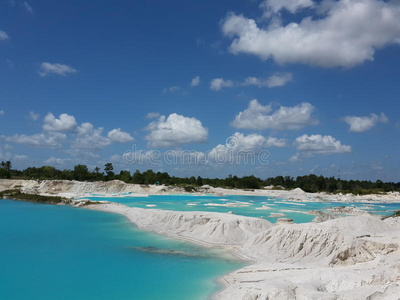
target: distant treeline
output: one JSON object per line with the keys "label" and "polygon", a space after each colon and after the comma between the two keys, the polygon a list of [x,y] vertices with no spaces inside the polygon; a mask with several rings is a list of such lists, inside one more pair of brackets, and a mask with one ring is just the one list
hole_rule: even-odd
{"label": "distant treeline", "polygon": [[127,183],[144,184],[159,184],[183,186],[191,190],[203,185],[208,185],[216,187],[236,188],[245,189],[259,189],[269,185],[276,189],[293,189],[298,187],[307,192],[320,192],[324,191],[334,193],[338,192],[359,194],[374,193],[393,191],[400,191],[400,183],[376,181],[343,180],[332,177],[317,176],[313,174],[304,176],[299,176],[295,178],[290,176],[280,176],[263,179],[252,176],[239,177],[230,175],[223,179],[217,178],[187,177],[183,178],[172,176],[165,172],[155,172],[151,170],[143,172],[137,170],[132,174],[128,171],[122,171],[118,174],[114,174],[114,169],[112,163],[107,163],[102,170],[97,166],[92,173],[86,165],[76,165],[73,170],[66,169],[61,171],[51,166],[44,166],[39,168],[33,167],[29,167],[23,170],[13,170],[11,162],[1,162],[0,169],[0,178],[29,179],[43,180],[50,179],[56,179],[86,181],[107,181],[117,179]]}

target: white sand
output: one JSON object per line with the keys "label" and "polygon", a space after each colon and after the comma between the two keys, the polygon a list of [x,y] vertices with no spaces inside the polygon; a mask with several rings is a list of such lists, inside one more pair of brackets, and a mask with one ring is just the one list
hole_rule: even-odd
{"label": "white sand", "polygon": [[272,208],[266,205],[262,205],[261,207],[254,208],[257,210],[268,210],[272,209]]}
{"label": "white sand", "polygon": [[223,246],[233,249],[240,257],[250,259],[255,263],[220,278],[225,284],[225,289],[216,295],[216,299],[357,299],[398,299],[400,292],[400,220],[391,218],[383,221],[377,217],[366,215],[342,218],[321,223],[289,224],[274,225],[265,220],[221,213],[199,212],[183,212],[134,208],[114,203],[87,206],[92,209],[118,213],[126,216],[141,228],[153,231],[170,237],[183,239],[209,246]]}
{"label": "white sand", "polygon": [[[102,203],[85,207],[124,215],[141,228],[153,231],[164,235],[210,246],[227,247],[242,257],[251,260],[253,264],[224,276],[220,279],[225,283],[225,289],[216,295],[215,299],[242,299],[249,300],[272,299],[369,299],[399,299],[400,291],[400,218],[390,218],[383,221],[377,217],[364,213],[358,216],[335,219],[319,223],[291,224],[281,223],[276,226],[265,220],[229,214],[206,212],[184,212],[134,208],[114,203]],[[94,193],[113,196],[131,193],[138,195],[182,193],[182,189],[160,186],[127,185],[119,181],[92,183],[69,181],[42,181],[0,180],[0,191],[13,188],[20,188],[23,192],[56,195],[69,195],[76,198]],[[229,190],[218,188],[208,188],[203,191],[220,195],[235,194],[268,196],[299,202],[328,200],[340,202],[400,202],[400,193],[362,196],[345,195],[311,194],[297,190],[289,191],[259,190],[255,191]],[[74,205],[84,205],[86,200],[76,201]],[[354,208],[346,213],[360,214]],[[336,208],[334,212],[343,212],[343,208]]]}
{"label": "white sand", "polygon": [[269,213],[271,214],[267,217],[270,218],[279,218],[287,216],[283,213]]}
{"label": "white sand", "polygon": [[133,207],[128,207],[124,205],[110,202],[105,204],[88,205],[87,208],[121,214],[129,218],[130,221],[138,225],[140,228],[150,230],[170,237],[183,239],[202,244],[218,246],[234,246],[241,245],[251,237],[272,227],[271,223],[263,219],[240,216],[229,214],[210,212],[172,211],[153,209],[145,209]]}

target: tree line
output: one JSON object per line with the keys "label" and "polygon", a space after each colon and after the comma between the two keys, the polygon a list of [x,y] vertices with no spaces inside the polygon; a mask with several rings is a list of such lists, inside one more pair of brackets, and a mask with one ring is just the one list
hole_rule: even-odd
{"label": "tree line", "polygon": [[290,176],[279,176],[263,179],[253,176],[247,176],[239,177],[230,175],[225,178],[220,178],[184,177],[179,177],[171,176],[166,172],[154,172],[152,169],[142,172],[138,170],[132,173],[126,170],[123,170],[116,174],[112,163],[106,163],[101,170],[98,166],[91,172],[86,165],[77,165],[72,169],[59,170],[51,166],[33,167],[29,167],[23,170],[12,169],[12,165],[10,161],[0,162],[0,178],[28,179],[43,180],[57,179],[85,181],[101,181],[120,180],[127,183],[142,184],[154,184],[175,185],[195,188],[204,185],[209,185],[215,187],[237,188],[244,189],[258,189],[268,186],[275,189],[289,189],[300,188],[307,192],[329,192],[334,193],[338,192],[359,194],[374,193],[393,191],[400,191],[400,183],[377,181],[344,180],[339,178],[319,176],[312,174],[303,176],[299,176],[295,178]]}

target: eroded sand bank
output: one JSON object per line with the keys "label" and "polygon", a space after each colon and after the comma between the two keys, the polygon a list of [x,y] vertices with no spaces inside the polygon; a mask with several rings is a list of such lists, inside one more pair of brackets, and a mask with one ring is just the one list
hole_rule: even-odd
{"label": "eroded sand bank", "polygon": [[200,212],[183,212],[134,208],[114,203],[107,203],[86,206],[91,209],[123,214],[141,228],[153,231],[170,237],[183,239],[205,245],[226,247],[235,251],[239,256],[254,261],[251,265],[224,276],[225,289],[214,297],[217,299],[398,299],[400,292],[400,220],[392,218],[382,220],[375,216],[366,215],[341,218],[320,223],[292,224],[284,224],[274,225],[266,220],[220,213]]}
{"label": "eroded sand bank", "polygon": [[[294,224],[282,223],[272,224],[266,220],[229,214],[206,212],[183,212],[129,207],[115,203],[106,202],[101,204],[89,205],[85,207],[124,215],[141,228],[171,237],[211,246],[227,247],[242,257],[252,261],[251,265],[221,277],[226,287],[214,297],[218,299],[244,299],[249,300],[272,299],[400,299],[400,218],[390,218],[383,220],[376,216],[364,214],[358,216],[338,218],[319,223]],[[136,195],[182,193],[182,189],[159,186],[145,186],[126,184],[119,181],[92,183],[69,181],[42,181],[0,180],[0,190],[18,188],[27,193],[33,193],[59,195],[75,198],[94,193],[111,196],[127,194]],[[299,202],[306,201],[320,201],[324,199],[341,202],[356,202],[367,201],[398,202],[400,198],[399,193],[389,193],[385,195],[370,195],[366,196],[310,194],[297,189],[293,191],[284,191],[262,190],[252,191],[232,190],[204,187],[202,191],[219,195],[230,194],[261,195]],[[82,204],[78,200],[75,204]]]}

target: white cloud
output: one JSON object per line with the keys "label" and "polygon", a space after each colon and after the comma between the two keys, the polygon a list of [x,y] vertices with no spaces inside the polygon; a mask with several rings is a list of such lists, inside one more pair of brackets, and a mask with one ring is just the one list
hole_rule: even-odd
{"label": "white cloud", "polygon": [[77,136],[75,140],[72,144],[71,147],[75,149],[88,150],[98,150],[104,148],[112,143],[110,139],[106,137],[102,136],[103,128],[101,127],[96,129],[91,123],[87,122],[80,125],[77,129]]}
{"label": "white cloud", "polygon": [[222,89],[223,88],[229,87],[233,87],[234,85],[233,81],[229,80],[225,80],[222,78],[214,78],[216,79],[212,79],[210,83],[210,89],[213,90],[218,91]]}
{"label": "white cloud", "polygon": [[69,74],[73,74],[77,72],[77,70],[67,65],[60,64],[56,63],[53,63],[43,62],[40,67],[39,71],[38,72],[39,76],[44,77],[53,74],[64,76],[68,75]]}
{"label": "white cloud", "polygon": [[88,159],[99,159],[100,157],[99,155],[84,149],[81,149],[74,148],[64,151],[68,154],[74,157],[76,157]]}
{"label": "white cloud", "polygon": [[305,134],[296,138],[295,143],[296,148],[299,152],[297,154],[290,158],[291,161],[295,161],[306,158],[312,157],[318,154],[323,155],[335,154],[340,153],[350,153],[352,150],[351,146],[347,145],[343,145],[340,140],[336,140],[336,139],[329,135],[322,136],[318,134],[316,135],[309,135]]}
{"label": "white cloud", "polygon": [[34,121],[37,121],[38,120],[40,116],[39,114],[34,112],[35,111],[30,111],[28,117],[30,119]]}
{"label": "white cloud", "polygon": [[179,92],[183,89],[181,87],[177,86],[170,86],[172,87],[164,88],[163,92],[166,93],[172,93]]}
{"label": "white cloud", "polygon": [[286,147],[286,140],[284,139],[280,139],[272,137],[267,137],[265,141],[265,146],[268,147]]}
{"label": "white cloud", "polygon": [[256,153],[266,148],[271,147],[286,147],[286,140],[269,137],[265,137],[261,135],[257,134],[253,134],[245,135],[242,133],[237,132],[230,136],[227,140],[225,145],[218,145],[210,151],[210,156],[214,156],[214,154],[218,152],[220,153],[233,152],[237,153],[239,151],[252,151]]}
{"label": "white cloud", "polygon": [[254,163],[262,157],[267,158],[269,155],[267,148],[274,147],[286,147],[286,140],[263,136],[258,134],[252,134],[246,135],[236,132],[226,140],[225,145],[219,144],[211,150],[207,152],[207,162],[216,162],[219,164],[239,164],[243,162]]}
{"label": "white cloud", "polygon": [[198,86],[200,84],[201,80],[200,81],[200,76],[197,76],[193,78],[191,82],[191,86],[194,87]]}
{"label": "white cloud", "polygon": [[52,149],[61,147],[66,138],[66,134],[53,132],[53,133],[40,134],[28,135],[22,134],[18,134],[11,136],[2,136],[1,138],[9,142],[26,145],[27,146],[43,148],[50,148]]}
{"label": "white cloud", "polygon": [[249,107],[245,110],[237,115],[231,125],[236,128],[247,129],[254,129],[261,130],[265,129],[284,130],[295,130],[300,129],[308,125],[314,125],[318,123],[312,116],[312,114],[315,108],[311,104],[306,102],[292,107],[286,107],[282,106],[271,114],[269,114],[272,110],[271,105],[262,106],[256,99],[249,102]]}
{"label": "white cloud", "polygon": [[5,113],[3,110],[0,110],[0,116],[3,116]]}
{"label": "white cloud", "polygon": [[27,159],[28,157],[25,155],[18,155],[8,152],[3,153],[1,148],[0,151],[0,160],[4,160],[9,161],[7,160],[18,161],[22,161]]}
{"label": "white cloud", "polygon": [[3,41],[9,39],[9,37],[7,33],[1,30],[0,31],[0,41]]}
{"label": "white cloud", "polygon": [[345,122],[350,125],[350,131],[355,132],[361,132],[369,130],[375,126],[378,122],[383,123],[387,123],[388,119],[384,113],[381,113],[379,116],[375,114],[371,114],[368,118],[368,116],[363,117],[351,116],[347,116],[342,119]]}
{"label": "white cloud", "polygon": [[298,137],[295,142],[297,150],[302,151],[310,151],[314,153],[324,154],[337,153],[346,153],[351,152],[351,147],[346,145],[341,145],[341,141],[337,140],[331,136],[327,135],[323,136],[318,134],[316,135],[309,135],[305,134]]}
{"label": "white cloud", "polygon": [[285,9],[290,12],[293,13],[303,8],[305,8],[313,6],[314,4],[312,0],[266,0],[260,4],[261,7],[267,10],[267,12],[278,13],[280,10]]}
{"label": "white cloud", "polygon": [[[234,38],[230,46],[230,51],[235,54],[246,53],[255,55],[264,60],[272,58],[279,63],[302,63],[327,67],[351,67],[374,59],[375,50],[391,44],[400,44],[400,4],[395,1],[363,0],[352,1],[348,0],[339,0],[323,7],[327,10],[323,16],[318,18],[306,17],[299,23],[294,22],[284,25],[271,21],[271,26],[260,28],[255,20],[231,13],[222,21],[222,31],[224,35]],[[299,6],[288,7],[286,2],[274,6],[276,11],[283,7],[296,10]]]}
{"label": "white cloud", "polygon": [[28,158],[28,156],[26,155],[14,155],[13,158],[14,160],[19,161],[27,160]]}
{"label": "white cloud", "polygon": [[195,118],[186,117],[173,113],[166,118],[165,116],[161,116],[158,120],[150,123],[145,129],[151,131],[151,133],[145,137],[149,141],[148,146],[151,147],[165,147],[176,146],[188,143],[200,143],[206,141],[208,134],[208,130],[204,128],[201,122]]}
{"label": "white cloud", "polygon": [[34,11],[31,5],[25,1],[26,2],[24,2],[20,4],[25,10],[27,12],[30,14],[34,14]]}
{"label": "white cloud", "polygon": [[134,139],[129,133],[121,131],[120,127],[116,129],[114,129],[108,132],[107,136],[112,142],[123,143],[134,141]]}
{"label": "white cloud", "polygon": [[44,119],[43,130],[48,131],[56,132],[73,131],[77,128],[77,124],[74,116],[69,115],[65,113],[61,114],[58,119],[51,113],[48,113],[45,117]]}
{"label": "white cloud", "polygon": [[45,161],[43,162],[47,165],[55,165],[62,166],[66,164],[67,163],[69,163],[73,160],[69,158],[58,158],[51,156]]}
{"label": "white cloud", "polygon": [[157,112],[151,112],[147,114],[146,117],[147,118],[149,119],[158,118],[162,115],[161,114]]}
{"label": "white cloud", "polygon": [[242,85],[246,86],[253,85],[260,87],[265,87],[265,86],[270,88],[283,86],[287,83],[291,81],[292,81],[293,77],[291,73],[277,73],[265,79],[254,77],[247,77],[244,81]]}

